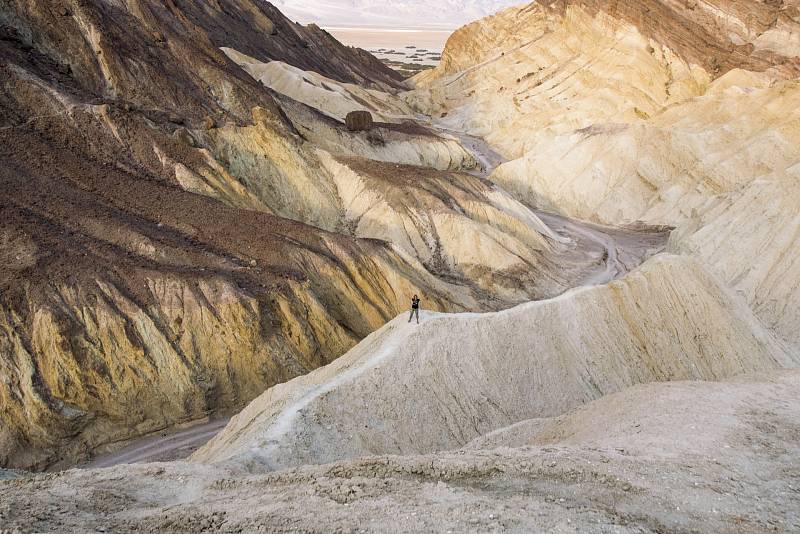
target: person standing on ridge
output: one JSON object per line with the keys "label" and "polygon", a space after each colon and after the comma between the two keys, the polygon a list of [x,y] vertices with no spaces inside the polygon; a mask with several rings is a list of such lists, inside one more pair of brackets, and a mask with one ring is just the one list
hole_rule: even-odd
{"label": "person standing on ridge", "polygon": [[419,325],[419,310],[420,298],[415,294],[412,299],[412,305],[411,314],[408,320],[409,324],[416,313],[416,320]]}

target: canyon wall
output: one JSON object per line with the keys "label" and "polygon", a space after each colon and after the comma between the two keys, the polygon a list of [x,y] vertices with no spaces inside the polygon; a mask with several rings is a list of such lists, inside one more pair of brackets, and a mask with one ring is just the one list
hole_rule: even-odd
{"label": "canyon wall", "polygon": [[[797,248],[800,220],[797,170],[800,164],[796,49],[791,38],[779,43],[766,35],[775,30],[797,36],[798,12],[791,6],[754,5],[754,12],[741,11],[741,5],[698,3],[699,16],[686,15],[685,6],[669,2],[619,3],[542,2],[506,11],[463,28],[450,39],[442,66],[415,79],[418,88],[401,96],[415,109],[432,114],[437,127],[483,134],[511,160],[494,169],[488,179],[511,193],[522,206],[621,227],[662,226],[673,228],[667,254],[647,260],[639,269],[612,284],[575,290],[552,299],[492,314],[427,315],[419,331],[407,328],[399,317],[330,366],[266,392],[231,422],[227,429],[193,457],[197,460],[256,471],[388,454],[417,454],[453,449],[513,422],[555,416],[597,398],[637,383],[691,379],[718,380],[743,373],[798,366],[800,346],[794,327],[800,308]],[[721,54],[716,62],[696,53],[700,45]],[[357,162],[340,158],[338,163],[359,172]],[[727,46],[727,40],[746,40],[752,47]],[[736,16],[749,14],[739,29]]]}
{"label": "canyon wall", "polygon": [[[14,0],[0,9],[0,139],[2,227],[0,231],[2,414],[0,465],[28,468],[64,466],[135,437],[180,423],[240,408],[264,390],[330,362],[401,311],[414,293],[423,294],[426,308],[447,312],[496,310],[532,299],[557,295],[603,267],[604,248],[579,249],[583,244],[553,232],[533,211],[477,175],[484,167],[458,137],[415,122],[414,111],[398,94],[398,76],[370,56],[334,41],[322,30],[290,24],[268,4],[239,0],[205,3],[96,1],[46,4]],[[348,132],[341,119],[352,109],[366,109],[379,120],[369,132]]]}
{"label": "canyon wall", "polygon": [[441,67],[416,77],[417,89],[406,97],[413,106],[433,114],[442,125],[465,128],[490,140],[510,159],[490,177],[528,205],[587,220],[616,225],[664,225],[677,228],[670,243],[673,251],[693,255],[740,293],[764,322],[797,348],[798,337],[791,325],[800,314],[800,301],[794,287],[800,284],[800,271],[791,251],[798,247],[798,170],[800,163],[800,118],[797,114],[800,16],[797,2],[728,2],[716,1],[542,2],[508,10],[460,29],[450,38]]}

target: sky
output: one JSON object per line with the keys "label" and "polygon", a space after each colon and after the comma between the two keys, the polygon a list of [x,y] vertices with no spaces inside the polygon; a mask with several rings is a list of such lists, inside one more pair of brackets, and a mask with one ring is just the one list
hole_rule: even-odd
{"label": "sky", "polygon": [[493,13],[503,8],[528,2],[524,0],[271,0],[273,4],[291,19],[305,24],[313,22],[325,28],[360,27],[416,29],[455,29],[467,23]]}

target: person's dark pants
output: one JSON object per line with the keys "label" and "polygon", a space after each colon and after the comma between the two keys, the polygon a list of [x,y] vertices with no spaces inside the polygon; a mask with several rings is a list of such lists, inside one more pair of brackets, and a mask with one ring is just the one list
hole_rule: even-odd
{"label": "person's dark pants", "polygon": [[408,322],[409,322],[409,324],[416,313],[416,320],[418,325],[419,323],[419,309],[417,308],[412,308],[410,316]]}

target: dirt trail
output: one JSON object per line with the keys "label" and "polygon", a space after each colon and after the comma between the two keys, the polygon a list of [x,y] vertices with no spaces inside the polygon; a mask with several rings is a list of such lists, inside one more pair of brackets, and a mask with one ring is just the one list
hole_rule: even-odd
{"label": "dirt trail", "polygon": [[229,423],[229,418],[225,418],[202,423],[180,430],[173,429],[132,441],[128,446],[114,452],[99,456],[86,463],[79,466],[87,469],[112,467],[116,465],[127,464],[170,461],[184,459],[207,442],[223,429]]}
{"label": "dirt trail", "polygon": [[[574,257],[570,260],[575,261],[591,261],[592,251],[598,248],[603,251],[603,260],[597,268],[586,274],[584,278],[576,283],[574,287],[601,285],[620,278],[644,261],[647,257],[663,249],[669,236],[669,231],[657,229],[638,231],[603,226],[575,219],[529,206],[531,210],[549,227],[557,233],[575,243]],[[461,132],[430,125],[445,134],[457,137],[463,146],[473,153],[481,167],[471,173],[489,181],[494,170],[507,160],[496,151],[483,139]],[[503,191],[499,185],[492,183],[498,190]]]}

